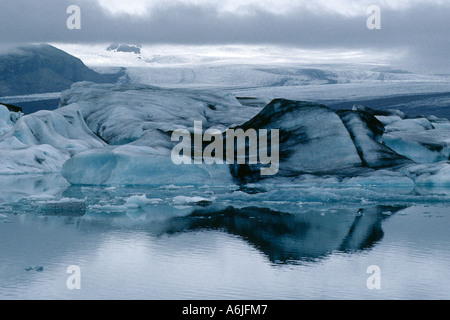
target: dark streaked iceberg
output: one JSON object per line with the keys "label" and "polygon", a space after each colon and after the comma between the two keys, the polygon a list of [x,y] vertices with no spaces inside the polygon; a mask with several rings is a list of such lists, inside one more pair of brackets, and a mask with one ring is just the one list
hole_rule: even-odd
{"label": "dark streaked iceberg", "polygon": [[[384,126],[375,116],[367,112],[346,110],[334,111],[325,106],[309,102],[293,101],[282,99],[278,99],[273,101],[268,105],[255,117],[243,125],[238,127],[247,130],[251,128],[258,129],[273,129],[280,128],[280,171],[276,176],[294,177],[303,174],[310,174],[350,176],[367,172],[368,168],[375,169],[408,164],[413,164],[411,160],[397,153],[383,143]],[[254,181],[259,179],[258,174],[259,166],[251,165],[236,165],[232,167],[233,176],[242,181]]]}

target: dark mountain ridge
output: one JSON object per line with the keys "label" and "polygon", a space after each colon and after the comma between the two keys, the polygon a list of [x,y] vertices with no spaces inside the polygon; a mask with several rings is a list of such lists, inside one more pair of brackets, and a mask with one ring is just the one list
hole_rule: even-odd
{"label": "dark mountain ridge", "polygon": [[81,81],[89,81],[99,83],[115,83],[124,74],[124,70],[115,74],[100,74],[89,68],[79,59],[65,52],[47,44],[40,44],[38,45],[30,45],[19,47],[14,50],[7,53],[0,53],[0,96],[8,96],[34,94],[53,92],[57,92],[69,89],[73,83]]}

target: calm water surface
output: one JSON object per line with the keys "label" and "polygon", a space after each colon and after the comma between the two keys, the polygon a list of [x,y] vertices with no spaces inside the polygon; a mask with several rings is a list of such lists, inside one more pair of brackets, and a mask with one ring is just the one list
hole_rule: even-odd
{"label": "calm water surface", "polygon": [[[360,201],[338,201],[328,194],[327,201],[323,199],[323,193],[304,201],[311,191],[289,191],[290,197],[280,191],[278,200],[269,192],[252,192],[237,190],[201,190],[191,187],[180,189],[175,187],[159,188],[70,188],[52,177],[53,184],[35,183],[34,195],[18,199],[4,193],[0,210],[0,299],[450,299],[450,280],[448,276],[450,261],[450,209],[445,197],[419,198],[417,202],[401,201],[402,197],[376,202],[368,194]],[[67,267],[78,265],[81,271],[81,290],[69,290],[65,284],[68,278]],[[378,265],[381,271],[381,290],[369,290],[367,267]],[[354,196],[355,191],[345,191]]]}

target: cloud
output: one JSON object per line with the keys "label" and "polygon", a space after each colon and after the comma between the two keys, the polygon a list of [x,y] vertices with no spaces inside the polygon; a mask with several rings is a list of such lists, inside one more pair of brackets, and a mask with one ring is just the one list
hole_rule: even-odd
{"label": "cloud", "polygon": [[[22,42],[109,43],[114,42],[137,43],[160,43],[196,45],[203,44],[272,44],[310,49],[328,49],[365,50],[381,56],[387,51],[409,52],[408,57],[398,63],[412,67],[419,65],[426,69],[450,72],[448,63],[450,20],[448,16],[450,2],[441,0],[420,0],[376,1],[382,11],[382,30],[368,30],[366,26],[366,10],[373,0],[352,1],[346,0],[329,1],[285,0],[127,0],[2,0],[2,9],[0,13],[0,43]],[[81,7],[82,30],[67,30],[67,7],[73,3]]]}
{"label": "cloud", "polygon": [[286,15],[293,11],[305,11],[313,13],[331,13],[346,16],[361,16],[365,14],[365,9],[374,4],[388,10],[405,10],[414,7],[431,4],[439,6],[448,6],[448,2],[444,0],[378,0],[375,4],[373,0],[362,0],[358,1],[350,0],[317,0],[313,1],[307,0],[202,0],[127,0],[126,2],[121,0],[91,0],[96,1],[106,10],[115,15],[125,14],[130,15],[149,15],[162,9],[166,9],[180,6],[189,6],[208,7],[220,14],[227,13],[241,16],[244,15],[252,15],[256,12],[262,11],[276,15]]}

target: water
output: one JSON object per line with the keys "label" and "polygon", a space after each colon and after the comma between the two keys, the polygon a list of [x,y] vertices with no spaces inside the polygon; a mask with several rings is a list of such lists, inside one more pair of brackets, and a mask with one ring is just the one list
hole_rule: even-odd
{"label": "water", "polygon": [[0,103],[4,103],[13,105],[21,108],[24,114],[31,114],[38,111],[43,110],[54,110],[58,108],[61,92],[56,92],[54,93],[34,94],[32,95],[18,96],[0,97]]}
{"label": "water", "polygon": [[[117,186],[113,187],[70,187],[58,175],[2,177],[0,215],[0,299],[284,299],[450,299],[450,280],[447,276],[450,259],[450,222],[448,193],[402,190],[396,192],[359,188],[324,188],[281,187],[277,190],[222,187],[210,188],[164,186],[158,187]],[[81,290],[69,290],[66,284],[68,277],[67,268],[73,265],[79,266],[81,271]],[[381,290],[369,290],[367,267],[377,265],[381,271]],[[26,181],[29,189],[19,187]],[[20,196],[16,188],[22,189]]]}

